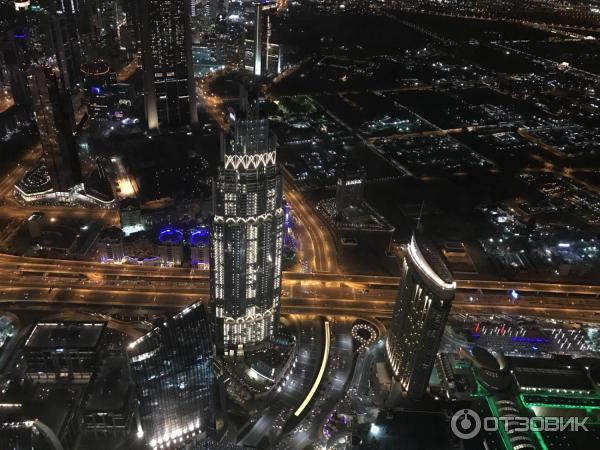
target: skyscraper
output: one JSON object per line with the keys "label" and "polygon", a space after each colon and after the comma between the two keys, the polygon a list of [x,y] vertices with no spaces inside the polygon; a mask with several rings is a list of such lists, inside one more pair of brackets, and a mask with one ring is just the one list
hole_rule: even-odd
{"label": "skyscraper", "polygon": [[79,69],[82,63],[82,39],[79,33],[77,20],[80,13],[78,0],[68,1],[55,0],[46,2],[45,7],[47,8],[51,41],[53,51],[56,57],[57,65],[60,71],[60,81],[64,84],[63,89],[71,89],[75,87],[80,78]]}
{"label": "skyscraper", "polygon": [[400,386],[411,398],[420,398],[425,392],[444,330],[454,295],[456,285],[439,252],[423,235],[419,229],[413,236],[402,264],[401,280],[386,344],[387,358],[394,375]]}
{"label": "skyscraper", "polygon": [[[73,132],[74,128],[74,117],[70,95],[61,88],[58,78],[51,68],[38,66],[32,66],[29,70],[27,76],[31,99],[40,137],[46,166],[54,194],[59,197],[66,196],[69,190],[76,184],[81,183],[81,174]],[[25,194],[33,194],[31,191]]]}
{"label": "skyscraper", "polygon": [[336,188],[336,213],[341,214],[347,207],[361,207],[364,201],[364,194],[365,174],[363,169],[359,169],[357,170],[350,170],[345,172],[338,177]]}
{"label": "skyscraper", "polygon": [[144,92],[147,127],[151,130],[160,128],[181,127],[197,122],[197,113],[192,61],[190,19],[191,13],[189,0],[146,0],[143,5],[142,40],[144,79]]}
{"label": "skyscraper", "polygon": [[138,436],[142,438],[153,448],[176,448],[181,443],[192,442],[213,433],[215,425],[215,384],[209,322],[205,309],[201,303],[195,303],[182,311],[131,344],[128,350],[131,372],[136,388],[139,412]]}
{"label": "skyscraper", "polygon": [[268,119],[260,116],[258,96],[254,92],[249,95],[243,88],[239,111],[230,110],[230,132],[222,138],[222,155],[223,163],[213,186],[214,217],[211,239],[211,301],[216,322],[215,339],[218,350],[230,355],[239,354],[268,342],[276,332],[279,321],[284,212],[282,206],[282,183],[276,161],[276,141],[269,131]]}
{"label": "skyscraper", "polygon": [[271,42],[271,13],[276,10],[277,4],[269,0],[262,0],[255,3],[254,28],[252,35],[252,39],[245,39],[244,44],[244,67],[256,77],[268,76],[280,73],[281,69],[281,49],[279,45]]}
{"label": "skyscraper", "polygon": [[262,9],[261,2],[257,2],[255,6],[255,19],[254,42],[254,64],[253,73],[255,77],[260,77],[262,72],[262,19]]}

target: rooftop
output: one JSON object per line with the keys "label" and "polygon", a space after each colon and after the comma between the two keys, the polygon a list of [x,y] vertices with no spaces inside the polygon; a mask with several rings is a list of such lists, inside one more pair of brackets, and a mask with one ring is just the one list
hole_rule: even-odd
{"label": "rooftop", "polygon": [[595,390],[584,369],[578,365],[571,357],[555,356],[552,358],[540,358],[508,357],[510,366],[514,377],[521,388],[557,389]]}
{"label": "rooftop", "polygon": [[409,245],[409,254],[411,258],[426,275],[439,285],[445,289],[455,289],[455,283],[451,273],[442,258],[441,254],[432,242],[424,236],[422,232],[417,231],[413,236]]}
{"label": "rooftop", "polygon": [[106,326],[106,322],[91,322],[66,321],[62,322],[41,322],[37,323],[28,338],[25,344],[25,349],[56,349],[69,348],[94,349],[98,344],[104,330]]}

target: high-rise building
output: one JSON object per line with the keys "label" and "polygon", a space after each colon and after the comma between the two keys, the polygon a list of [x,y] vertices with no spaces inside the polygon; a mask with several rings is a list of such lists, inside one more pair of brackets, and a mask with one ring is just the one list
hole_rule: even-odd
{"label": "high-rise building", "polygon": [[276,10],[277,6],[275,2],[267,1],[260,1],[255,4],[254,31],[251,39],[245,39],[244,44],[244,67],[256,77],[278,74],[281,70],[281,49],[279,45],[271,42],[271,22],[270,13]]}
{"label": "high-rise building", "polygon": [[[42,146],[45,164],[55,197],[66,197],[62,200],[67,200],[69,190],[77,184],[81,183],[81,174],[76,145],[73,134],[74,126],[74,117],[70,95],[60,87],[58,78],[51,68],[38,66],[32,66],[28,72],[28,83],[34,112]],[[21,189],[22,196],[30,196],[35,194],[26,189]]]}
{"label": "high-rise building", "polygon": [[13,40],[0,38],[0,111],[5,111],[12,103],[21,104],[28,104],[29,98],[26,83],[26,78],[24,73],[21,69],[22,60],[19,49]]}
{"label": "high-rise building", "polygon": [[260,77],[262,73],[262,46],[263,34],[262,30],[263,26],[262,9],[261,2],[257,2],[255,6],[255,19],[254,42],[254,63],[253,72],[254,76]]}
{"label": "high-rise building", "polygon": [[82,42],[78,28],[79,0],[68,1],[54,0],[46,3],[48,14],[51,43],[52,47],[60,73],[60,80],[64,85],[65,90],[74,88],[81,77],[79,70],[82,63]]}
{"label": "high-rise building", "polygon": [[20,366],[25,368],[25,372],[29,378],[41,381],[76,380],[88,381],[98,367],[100,354],[105,342],[106,322],[95,322],[63,321],[61,322],[38,322],[28,336],[23,346],[19,362]]}
{"label": "high-rise building", "polygon": [[222,165],[213,186],[214,217],[211,238],[211,300],[216,323],[215,339],[218,350],[229,355],[240,354],[247,350],[267,343],[276,333],[279,321],[284,212],[282,206],[282,183],[276,160],[276,141],[269,131],[268,119],[260,116],[258,96],[254,92],[250,95],[242,88],[240,107],[237,111],[230,109],[230,132],[222,138]]}
{"label": "high-rise building", "polygon": [[454,296],[456,285],[450,272],[446,266],[439,251],[423,235],[419,229],[413,236],[402,264],[401,280],[386,344],[387,358],[396,380],[410,398],[420,398],[426,390]]}
{"label": "high-rise building", "polygon": [[190,21],[190,0],[148,0],[144,3],[142,29],[143,44],[144,94],[147,126],[149,130],[164,128],[176,128],[186,126],[197,122],[197,108],[193,72]]}
{"label": "high-rise building", "polygon": [[345,173],[338,177],[336,188],[336,214],[342,214],[343,210],[349,207],[360,207],[364,201],[364,191],[365,175],[364,170],[352,170]]}
{"label": "high-rise building", "polygon": [[153,448],[178,448],[183,443],[189,443],[213,434],[215,426],[215,382],[209,320],[202,303],[194,303],[131,344],[128,350],[131,372],[136,388],[139,411],[138,436],[142,438]]}

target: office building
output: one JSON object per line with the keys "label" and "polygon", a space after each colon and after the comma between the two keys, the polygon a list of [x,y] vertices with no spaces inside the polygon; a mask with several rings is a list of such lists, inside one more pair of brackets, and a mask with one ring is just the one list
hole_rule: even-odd
{"label": "office building", "polygon": [[338,177],[336,188],[336,214],[341,214],[347,207],[361,207],[364,201],[364,193],[365,175],[363,170],[352,170],[354,171],[349,171]]}
{"label": "office building", "polygon": [[269,14],[277,8],[274,2],[265,1],[254,4],[255,8],[254,27],[252,39],[244,39],[244,67],[256,77],[274,75],[280,73],[281,69],[281,49],[279,45],[272,42],[272,28],[271,19]]}
{"label": "office building", "polygon": [[149,0],[144,3],[143,14],[143,44],[144,96],[147,126],[149,130],[184,127],[197,122],[197,108],[193,75],[190,22],[190,0]]}
{"label": "office building", "polygon": [[21,362],[28,377],[40,381],[71,380],[88,381],[98,366],[99,351],[102,349],[106,323],[101,322],[62,321],[60,322],[40,322],[35,325],[24,344],[21,358]]}
{"label": "office building", "polygon": [[228,355],[241,354],[247,349],[268,343],[277,331],[279,320],[284,211],[282,205],[282,183],[276,161],[276,143],[274,137],[270,134],[268,120],[260,115],[257,93],[248,94],[243,88],[238,111],[230,110],[230,132],[222,138],[222,157],[223,163],[213,186],[214,217],[211,239],[211,300],[216,322],[216,347]]}
{"label": "office building", "polygon": [[58,200],[69,201],[69,191],[77,184],[81,183],[81,172],[73,133],[74,127],[74,118],[70,96],[60,86],[58,77],[49,67],[33,66],[28,70],[28,82],[35,116],[42,146],[45,170],[35,170],[28,174],[16,187],[17,191],[25,200],[34,199],[41,194],[45,195],[51,194]]}
{"label": "office building", "polygon": [[136,388],[139,410],[138,436],[142,438],[153,448],[175,448],[179,445],[195,441],[213,433],[215,424],[215,382],[213,368],[213,358],[209,322],[205,309],[201,303],[195,303],[161,324],[131,344],[128,350],[131,372]]}
{"label": "office building", "polygon": [[[57,65],[60,72],[60,82],[63,83],[62,88],[68,90],[75,88],[78,83],[81,79],[80,68],[82,64],[82,37],[79,32],[78,25],[78,17],[81,13],[79,7],[79,1],[74,0],[72,1],[52,1],[46,2],[45,6],[48,12],[48,16],[51,42],[50,43],[55,56]],[[48,46],[47,42],[44,46]]]}
{"label": "office building", "polygon": [[423,395],[427,387],[455,292],[456,285],[439,252],[423,235],[419,229],[412,237],[402,264],[400,284],[386,343],[387,359],[397,382],[401,388],[409,397],[417,399]]}

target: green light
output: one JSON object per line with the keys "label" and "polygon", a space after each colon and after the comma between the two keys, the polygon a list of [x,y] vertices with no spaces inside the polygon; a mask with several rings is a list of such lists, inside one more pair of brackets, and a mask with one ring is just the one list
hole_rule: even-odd
{"label": "green light", "polygon": [[[540,446],[541,450],[549,450],[540,432],[534,428],[533,427],[532,432],[536,438]],[[521,403],[521,406],[525,406],[529,409],[531,410],[531,408],[529,407],[527,402],[525,402],[523,394],[518,395],[518,399]]]}
{"label": "green light", "polygon": [[537,402],[533,403],[524,402],[525,406],[530,407],[536,406],[539,407],[545,407],[563,409],[579,409],[592,410],[596,410],[600,409],[600,406],[575,405],[562,404],[550,403],[541,403]]}
{"label": "green light", "polygon": [[538,442],[542,450],[549,450],[544,440],[539,431],[535,430],[531,430],[538,441]]}
{"label": "green light", "polygon": [[[525,399],[525,396],[530,394],[520,394],[519,398],[524,405],[529,408],[536,406],[539,407],[545,407],[563,409],[575,409],[596,410],[600,410],[600,404],[589,404],[590,402],[598,403],[598,399],[594,398],[571,397],[567,396],[559,396],[562,398],[572,400],[578,400],[582,402],[578,404],[555,403],[539,401],[529,401]],[[538,394],[535,396],[544,397],[548,397],[547,395],[545,396]],[[551,397],[559,397],[554,395]]]}
{"label": "green light", "polygon": [[[509,438],[503,425],[499,423],[498,430],[501,437],[505,450],[512,450],[513,446],[510,443]],[[491,411],[493,416],[497,418],[500,417],[496,406],[491,396],[486,396],[486,400]],[[543,450],[548,450],[547,448]]]}

